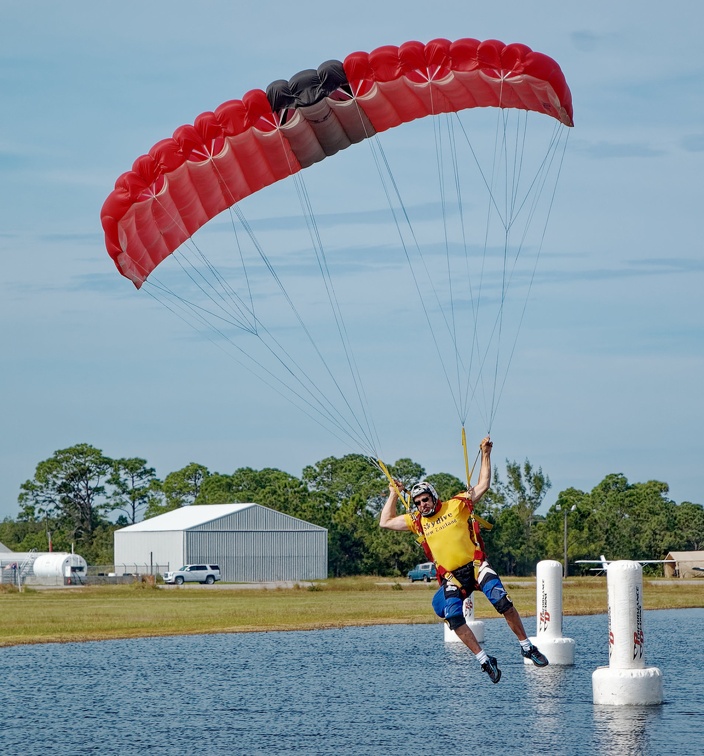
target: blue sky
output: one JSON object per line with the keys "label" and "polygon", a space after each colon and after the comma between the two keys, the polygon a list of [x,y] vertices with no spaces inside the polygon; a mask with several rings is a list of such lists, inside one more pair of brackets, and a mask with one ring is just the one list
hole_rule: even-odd
{"label": "blue sky", "polygon": [[[476,3],[358,2],[341,10],[321,2],[271,2],[243,11],[233,2],[77,2],[4,3],[0,35],[0,320],[2,430],[0,437],[0,517],[16,516],[19,487],[53,451],[86,441],[113,457],[142,456],[163,476],[193,461],[225,474],[243,466],[274,466],[299,476],[303,466],[350,450],[316,425],[119,276],[105,251],[99,212],[117,177],[154,143],[224,101],[349,52],[416,39],[471,37],[524,43],[557,59],[574,94],[575,120],[527,314],[492,431],[496,461],[530,459],[553,479],[547,503],[569,485],[588,491],[609,473],[622,472],[630,481],[665,480],[675,501],[703,501],[702,376],[704,261],[700,236],[704,158],[704,65],[700,54],[703,11],[692,3],[608,2]],[[458,420],[448,410],[442,376],[418,367],[427,346],[415,328],[393,328],[414,291],[406,289],[386,323],[394,337],[363,321],[375,301],[390,298],[379,260],[360,255],[339,285],[365,303],[357,325],[367,328],[359,352],[378,366],[366,387],[374,397],[377,429],[388,461],[408,455],[431,471],[463,472]],[[348,156],[320,176],[320,225],[337,231],[356,249],[384,240],[385,229],[372,221],[380,207],[361,188],[355,160]],[[294,209],[273,193],[268,212],[253,204],[251,212],[277,250]],[[469,419],[470,444],[479,441],[485,428]],[[413,205],[420,185],[406,179]],[[293,286],[307,290],[304,274]]]}

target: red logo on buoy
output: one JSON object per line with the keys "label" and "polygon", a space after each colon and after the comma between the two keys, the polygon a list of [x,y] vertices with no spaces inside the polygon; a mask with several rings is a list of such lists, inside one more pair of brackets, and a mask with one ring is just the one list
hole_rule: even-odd
{"label": "red logo on buoy", "polygon": [[539,614],[539,631],[542,632],[546,631],[550,622],[550,614],[547,609],[548,599],[547,593],[545,589],[545,581],[543,581],[541,587],[541,610]]}
{"label": "red logo on buoy", "polygon": [[642,629],[634,631],[634,638],[633,657],[634,659],[639,658],[643,656],[644,644],[644,635]]}

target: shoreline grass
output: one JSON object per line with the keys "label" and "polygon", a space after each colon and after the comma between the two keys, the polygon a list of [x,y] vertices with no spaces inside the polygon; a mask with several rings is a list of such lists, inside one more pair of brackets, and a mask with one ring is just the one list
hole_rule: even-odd
{"label": "shoreline grass", "polygon": [[[334,579],[286,588],[254,588],[234,585],[190,586],[179,588],[156,587],[138,583],[124,586],[92,586],[44,590],[28,588],[23,592],[0,591],[0,647],[41,643],[59,643],[200,634],[275,631],[293,631],[387,624],[427,624],[439,622],[429,604],[436,585],[410,584],[391,578],[363,577]],[[644,578],[644,609],[704,608],[704,583]],[[569,578],[563,585],[564,615],[601,614],[607,611],[606,579],[598,577]],[[511,597],[523,617],[534,616],[536,607],[535,578],[506,578],[504,582]],[[498,618],[497,614],[482,594],[475,594],[475,616],[479,619]]]}

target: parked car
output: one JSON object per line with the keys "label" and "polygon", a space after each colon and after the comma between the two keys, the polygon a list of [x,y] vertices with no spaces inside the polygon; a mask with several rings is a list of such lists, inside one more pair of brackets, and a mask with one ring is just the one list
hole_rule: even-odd
{"label": "parked car", "polygon": [[216,581],[222,580],[219,566],[210,564],[195,564],[191,565],[186,565],[175,571],[169,571],[164,573],[164,583],[181,585],[185,582],[196,582],[208,584],[212,584]]}
{"label": "parked car", "polygon": [[436,575],[437,573],[435,564],[432,562],[427,562],[416,565],[407,575],[408,579],[412,582],[419,581],[429,582],[436,579]]}

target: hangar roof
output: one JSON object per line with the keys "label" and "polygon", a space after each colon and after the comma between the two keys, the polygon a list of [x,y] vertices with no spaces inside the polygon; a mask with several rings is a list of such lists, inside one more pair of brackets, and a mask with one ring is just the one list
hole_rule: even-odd
{"label": "hangar roof", "polygon": [[250,503],[234,503],[232,504],[194,505],[182,507],[123,528],[121,532],[184,530],[201,525],[257,505]]}
{"label": "hangar roof", "polygon": [[194,505],[182,507],[117,530],[115,534],[146,532],[161,532],[193,530],[287,530],[325,531],[325,528],[301,519],[255,503],[231,503],[229,504]]}

